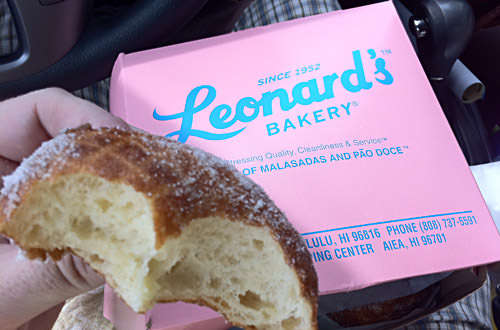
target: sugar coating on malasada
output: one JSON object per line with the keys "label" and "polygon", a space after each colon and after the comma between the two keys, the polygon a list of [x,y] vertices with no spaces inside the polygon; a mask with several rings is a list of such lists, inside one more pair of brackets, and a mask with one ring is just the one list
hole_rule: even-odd
{"label": "sugar coating on malasada", "polygon": [[199,149],[162,137],[114,128],[92,129],[87,126],[70,130],[45,143],[31,156],[24,161],[12,175],[5,177],[0,199],[0,231],[13,239],[32,257],[58,257],[68,250],[84,258],[92,267],[105,276],[107,281],[134,310],[143,312],[158,302],[183,300],[209,306],[224,314],[230,322],[248,329],[278,329],[303,330],[316,328],[317,298],[317,277],[308,251],[300,235],[262,189],[227,162]]}

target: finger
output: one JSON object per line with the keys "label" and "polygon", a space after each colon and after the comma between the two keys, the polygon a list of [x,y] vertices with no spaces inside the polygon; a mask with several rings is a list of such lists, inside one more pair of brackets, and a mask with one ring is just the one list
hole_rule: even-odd
{"label": "finger", "polygon": [[94,104],[76,97],[61,89],[51,88],[34,92],[5,101],[0,103],[0,155],[14,161],[19,161],[28,156],[44,141],[59,134],[64,129],[77,127],[89,123],[93,127],[117,127],[128,128],[127,124]]}
{"label": "finger", "polygon": [[[62,291],[66,292],[66,299],[70,297],[97,287],[104,284],[104,279],[90,267],[80,258],[66,253],[56,264],[56,266],[65,280],[70,286]],[[75,290],[74,293],[70,290]]]}
{"label": "finger", "polygon": [[15,328],[50,308],[63,302],[67,299],[96,288],[104,283],[104,279],[94,272],[78,258],[71,255],[66,255],[56,263],[50,260],[43,262],[35,262],[19,259],[17,247],[10,245],[0,244],[0,278],[2,278],[0,285],[0,317],[3,326]]}

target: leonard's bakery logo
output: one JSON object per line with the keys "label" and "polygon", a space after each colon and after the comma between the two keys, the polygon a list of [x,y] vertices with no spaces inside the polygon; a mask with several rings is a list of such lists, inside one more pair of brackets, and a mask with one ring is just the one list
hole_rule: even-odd
{"label": "leonard's bakery logo", "polygon": [[[217,92],[216,88],[210,85],[203,85],[193,88],[189,93],[186,99],[184,112],[168,115],[160,115],[155,107],[152,118],[159,121],[181,120],[180,129],[166,134],[166,137],[178,137],[178,141],[185,143],[192,136],[208,140],[222,140],[229,139],[239,134],[259,116],[272,118],[273,112],[273,101],[277,99],[281,111],[290,111],[297,105],[310,105],[335,98],[334,85],[338,88],[342,87],[353,94],[365,90],[370,90],[376,82],[383,85],[391,85],[394,80],[392,75],[386,67],[386,62],[384,58],[378,57],[372,48],[367,51],[370,60],[374,60],[376,69],[371,78],[366,75],[360,50],[352,51],[354,68],[350,68],[341,73],[340,78],[337,72],[320,78],[325,92],[320,93],[317,78],[297,83],[290,92],[280,87],[273,91],[263,93],[258,101],[255,97],[245,97],[239,100],[234,108],[227,104],[217,104],[216,100]],[[266,125],[267,136],[271,136],[331,119],[350,116],[350,102],[337,107],[331,107],[309,113],[302,113],[296,117],[286,119],[283,123],[271,122]],[[194,116],[201,111],[210,111],[209,120],[214,130],[210,132],[194,128],[193,123]]]}

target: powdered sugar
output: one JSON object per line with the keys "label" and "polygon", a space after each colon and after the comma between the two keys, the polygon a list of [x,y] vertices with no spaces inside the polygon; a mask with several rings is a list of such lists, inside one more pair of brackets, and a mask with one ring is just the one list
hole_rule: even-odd
{"label": "powdered sugar", "polygon": [[21,202],[21,196],[34,180],[43,180],[70,171],[80,171],[85,167],[86,173],[97,175],[105,179],[131,185],[150,199],[158,209],[158,218],[154,220],[163,227],[163,236],[181,229],[195,219],[219,214],[243,224],[267,226],[275,238],[283,247],[290,265],[300,265],[312,268],[309,254],[300,236],[286,219],[284,215],[269,198],[264,190],[226,161],[202,150],[164,137],[149,135],[137,132],[106,128],[95,130],[81,128],[66,132],[45,143],[28,158],[24,160],[14,173],[4,178],[4,186],[1,192],[0,198],[8,202],[3,204],[7,220],[12,210]]}
{"label": "powdered sugar", "polygon": [[[38,176],[39,179],[44,179],[50,176],[53,170],[53,167],[56,163],[54,156],[68,151],[74,144],[74,133],[65,133],[57,136],[53,139],[45,142],[30,156],[24,159],[12,174],[3,177],[4,186],[0,191],[1,198],[6,198],[7,202],[4,212],[7,217],[13,208],[20,202],[19,192],[26,183]],[[42,171],[39,169],[47,169]],[[76,156],[74,153],[72,156]]]}
{"label": "powdered sugar", "polygon": [[294,256],[309,255],[303,242],[299,242],[301,237],[293,228],[284,215],[269,198],[262,188],[240,172],[232,165],[226,161],[198,148],[180,143],[171,139],[162,137],[132,133],[146,149],[154,150],[155,157],[169,159],[156,162],[155,168],[159,170],[152,175],[159,183],[163,175],[168,175],[176,178],[175,183],[171,183],[172,195],[183,200],[185,205],[179,206],[179,211],[184,214],[188,214],[200,204],[214,212],[220,211],[220,203],[228,202],[227,208],[241,221],[269,226],[275,238],[296,253],[291,253],[289,262],[293,264],[305,262],[302,260],[295,260]]}

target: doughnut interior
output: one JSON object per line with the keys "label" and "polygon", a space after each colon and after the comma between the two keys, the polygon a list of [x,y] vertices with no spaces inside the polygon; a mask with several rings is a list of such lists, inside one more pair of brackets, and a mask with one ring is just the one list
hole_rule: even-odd
{"label": "doughnut interior", "polygon": [[[6,179],[0,202],[1,211],[0,231],[14,239],[30,258],[59,258],[63,253],[71,252],[83,258],[93,268],[104,276],[106,280],[132,309],[139,312],[145,312],[159,302],[186,301],[208,306],[220,312],[233,324],[248,329],[271,329],[304,330],[316,328],[317,280],[310,257],[299,236],[259,187],[249,182],[242,184],[238,172],[226,169],[228,165],[217,161],[204,164],[204,155],[199,158],[200,151],[175,144],[175,154],[195,156],[186,163],[196,168],[211,167],[191,177],[181,176],[187,169],[178,167],[179,180],[161,180],[160,175],[172,176],[171,169],[176,166],[188,166],[157,154],[154,138],[147,136],[148,142],[144,147],[141,134],[111,130],[98,132],[87,128],[65,133],[74,140],[64,148],[54,147],[67,159],[50,166],[50,157],[59,157],[44,150],[10,177]],[[124,138],[129,141],[124,145],[139,149],[151,160],[128,159],[127,152],[120,154],[120,144]],[[123,179],[122,175],[110,175],[103,166],[110,166],[118,173],[135,173],[130,180]],[[79,145],[98,144],[100,149],[87,154]],[[100,134],[116,136],[104,144],[94,139]],[[151,189],[141,182],[141,178],[165,186]],[[160,166],[162,159],[171,164],[162,170],[152,171],[152,166]],[[225,184],[240,185],[236,193],[228,193]],[[211,194],[195,194],[193,190],[212,190]],[[89,166],[80,164],[85,161],[92,162]],[[226,180],[226,176],[235,176],[234,180]],[[153,156],[147,155],[149,147]],[[32,175],[25,171],[36,171]]]}

